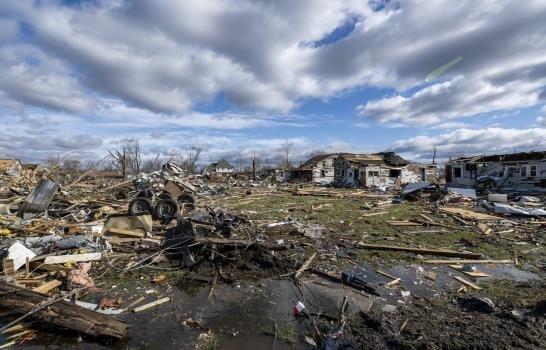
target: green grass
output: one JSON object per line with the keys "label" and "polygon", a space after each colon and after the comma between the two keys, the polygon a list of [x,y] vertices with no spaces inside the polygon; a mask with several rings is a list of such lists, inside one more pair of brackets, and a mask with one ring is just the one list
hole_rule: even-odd
{"label": "green grass", "polygon": [[[277,192],[273,195],[261,195],[257,194],[241,198],[223,197],[218,202],[228,209],[242,213],[252,220],[268,222],[283,221],[290,217],[305,223],[320,224],[326,226],[332,233],[323,239],[330,240],[335,243],[337,236],[356,241],[364,240],[369,243],[386,244],[396,244],[434,248],[442,248],[455,249],[464,248],[465,244],[460,240],[472,242],[474,246],[465,248],[493,259],[508,259],[513,258],[514,250],[520,252],[530,247],[520,246],[513,247],[483,240],[480,233],[471,230],[446,228],[435,226],[427,227],[398,227],[388,224],[388,220],[399,220],[422,219],[419,214],[424,213],[435,221],[455,228],[461,225],[445,214],[431,213],[418,203],[407,202],[402,204],[397,204],[384,208],[378,207],[366,211],[364,201],[373,206],[373,200],[345,197],[347,198],[309,196],[296,196],[288,192]],[[414,260],[415,255],[401,252],[377,251],[358,251],[358,257],[364,261],[375,262],[382,260]],[[435,230],[445,229],[449,232],[442,233],[405,233],[411,231],[429,230]],[[362,217],[363,213],[388,211],[382,215]],[[521,262],[527,262],[526,257],[520,256]],[[318,210],[312,208],[327,204]],[[344,190],[348,193],[354,190]]]}

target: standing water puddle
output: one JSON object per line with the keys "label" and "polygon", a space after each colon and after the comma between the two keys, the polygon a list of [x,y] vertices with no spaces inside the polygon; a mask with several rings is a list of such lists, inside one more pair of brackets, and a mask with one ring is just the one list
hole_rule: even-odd
{"label": "standing water puddle", "polygon": [[[182,286],[164,286],[155,288],[158,293],[152,297],[148,297],[148,302],[159,296],[170,296],[172,301],[141,313],[124,312],[117,317],[132,324],[131,338],[124,342],[109,345],[85,340],[77,344],[75,336],[57,336],[53,331],[48,335],[42,335],[24,346],[29,349],[142,349],[146,348],[161,349],[193,349],[200,334],[205,334],[210,329],[217,339],[216,349],[301,349],[310,347],[303,340],[303,335],[311,335],[313,331],[309,321],[293,317],[292,310],[297,301],[303,301],[311,316],[318,314],[336,318],[344,294],[349,297],[349,314],[368,310],[372,307],[382,307],[386,302],[395,305],[409,301],[400,291],[409,291],[411,295],[433,297],[449,289],[459,288],[461,284],[454,279],[454,275],[469,278],[447,266],[421,265],[398,266],[381,270],[401,279],[399,284],[390,288],[384,285],[393,279],[377,273],[370,265],[362,265],[353,270],[354,275],[376,286],[380,297],[368,297],[348,288],[314,278],[304,281],[299,288],[290,280],[265,280],[257,282],[246,282],[239,285],[218,285],[213,296],[209,297],[210,287],[188,290]],[[535,274],[523,271],[508,265],[487,266],[477,265],[479,270],[492,275],[482,279],[505,278],[522,281],[538,278]],[[182,322],[190,319],[198,322],[204,329],[187,327]],[[144,288],[130,292],[128,300],[144,294]],[[436,272],[436,280],[425,279],[424,272]],[[272,336],[277,325],[277,337]]]}

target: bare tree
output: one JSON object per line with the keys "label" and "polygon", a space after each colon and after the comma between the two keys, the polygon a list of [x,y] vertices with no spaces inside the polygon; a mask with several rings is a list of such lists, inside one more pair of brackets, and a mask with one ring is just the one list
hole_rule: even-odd
{"label": "bare tree", "polygon": [[62,164],[62,171],[66,173],[75,174],[79,173],[81,171],[82,163],[80,160],[76,159],[65,159]]}
{"label": "bare tree", "polygon": [[52,156],[47,159],[47,164],[49,168],[52,168],[60,165],[61,161],[61,158],[59,154],[58,154],[54,157]]}
{"label": "bare tree", "polygon": [[131,172],[134,174],[138,174],[141,170],[141,165],[142,163],[140,146],[138,140],[131,139],[126,141],[127,153],[129,158],[128,160]]}
{"label": "bare tree", "polygon": [[252,164],[252,173],[253,179],[255,182],[256,178],[256,156],[254,153],[251,158]]}
{"label": "bare tree", "polygon": [[109,156],[112,160],[114,166],[121,172],[123,177],[126,178],[129,172],[136,174],[140,172],[142,163],[141,157],[141,153],[139,144],[138,140],[130,139],[123,139],[122,143],[120,148],[109,151]]}
{"label": "bare tree", "polygon": [[244,164],[243,154],[242,150],[239,150],[237,154],[236,162],[236,166],[239,172],[242,172]]}
{"label": "bare tree", "polygon": [[200,159],[203,149],[202,147],[196,145],[192,145],[187,148],[186,153],[187,156],[180,164],[188,173],[193,174],[196,172],[196,166]]}
{"label": "bare tree", "polygon": [[282,154],[283,158],[283,164],[282,164],[284,168],[288,169],[292,168],[292,156],[295,145],[291,142],[289,140],[285,140],[285,142],[281,145],[280,149],[279,149]]}
{"label": "bare tree", "polygon": [[149,159],[145,161],[144,162],[142,166],[142,171],[148,173],[155,171],[157,171],[161,169],[161,164],[164,163],[160,158],[160,154],[158,153],[154,159]]}

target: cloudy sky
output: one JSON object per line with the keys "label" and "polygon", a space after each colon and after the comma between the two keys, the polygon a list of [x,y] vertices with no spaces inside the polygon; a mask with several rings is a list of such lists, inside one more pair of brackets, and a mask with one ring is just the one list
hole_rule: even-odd
{"label": "cloudy sky", "polygon": [[126,138],[138,139],[147,158],[196,145],[205,148],[205,161],[256,153],[264,158],[274,158],[287,140],[295,145],[295,158],[303,158],[312,150],[366,152],[393,150],[413,160],[430,161],[435,146],[441,159],[462,155],[546,149],[546,1],[462,0],[352,0],[342,1],[320,0],[133,0],[46,1],[1,0],[0,13],[0,156],[14,155],[31,162],[70,152],[86,158],[100,158]]}

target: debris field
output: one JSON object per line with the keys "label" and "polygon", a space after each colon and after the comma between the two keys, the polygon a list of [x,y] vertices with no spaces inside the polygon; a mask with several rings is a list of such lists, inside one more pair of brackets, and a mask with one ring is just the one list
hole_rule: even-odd
{"label": "debris field", "polygon": [[66,174],[53,167],[0,173],[0,239],[2,250],[2,275],[0,283],[0,348],[24,347],[43,348],[66,348],[82,342],[86,348],[159,348],[402,349],[463,349],[546,348],[545,319],[546,303],[544,238],[546,230],[545,195],[533,196],[453,188],[446,189],[438,183],[422,182],[379,189],[339,188],[230,177],[210,178],[191,176],[169,162],[160,171],[139,174],[130,179],[102,175],[92,170],[76,176]]}

